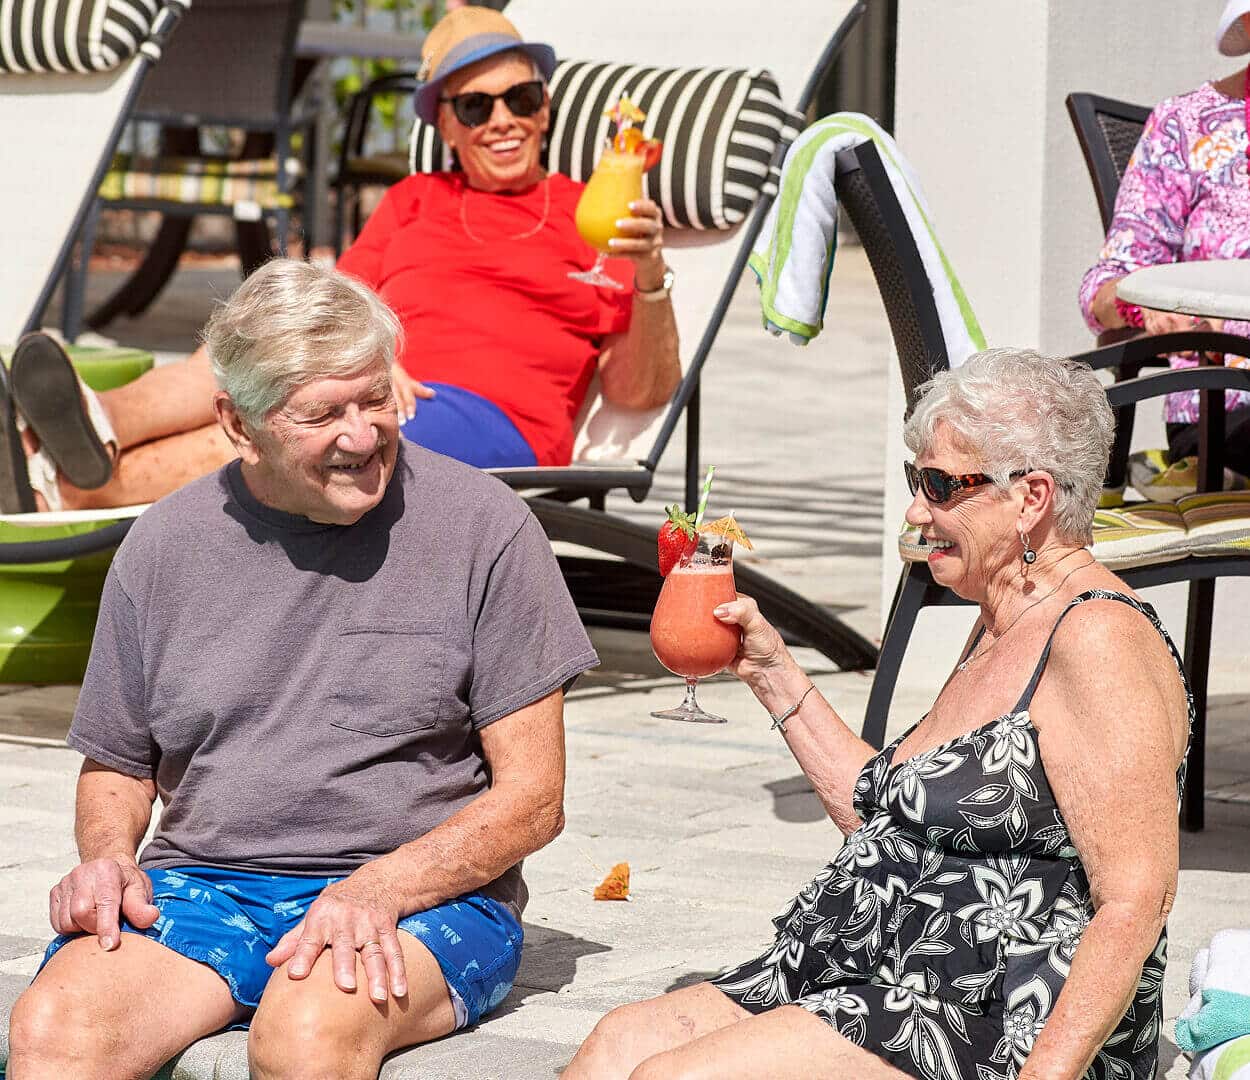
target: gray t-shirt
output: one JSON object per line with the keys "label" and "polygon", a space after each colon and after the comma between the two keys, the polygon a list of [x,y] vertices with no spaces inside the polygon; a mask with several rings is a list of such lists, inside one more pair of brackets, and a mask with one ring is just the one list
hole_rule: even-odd
{"label": "gray t-shirt", "polygon": [[[429,831],[489,788],[478,730],[543,697],[597,663],[542,529],[523,502],[498,479],[405,443],[383,502],[352,526],[323,525],[266,507],[248,492],[236,462],[158,502],[140,517],[115,556],[104,587],[92,652],[68,741],[77,751],[127,775],[154,779],[164,805],[156,834],[140,855],[143,868],[200,865],[308,875],[342,874]],[[526,896],[518,864],[484,890],[520,912]]]}

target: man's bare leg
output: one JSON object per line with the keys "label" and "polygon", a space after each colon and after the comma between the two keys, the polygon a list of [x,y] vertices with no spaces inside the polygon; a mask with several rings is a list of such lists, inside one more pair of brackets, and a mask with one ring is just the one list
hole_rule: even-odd
{"label": "man's bare leg", "polygon": [[194,1041],[237,1020],[245,1012],[231,997],[226,982],[207,966],[191,960],[154,941],[125,932],[116,950],[102,951],[94,935],[76,939],[60,949],[12,1008],[8,1080],[147,1080],[164,1063]]}
{"label": "man's bare leg", "polygon": [[217,423],[179,434],[154,440],[124,451],[115,461],[111,478],[101,487],[89,490],[79,489],[58,477],[64,507],[71,510],[116,507],[152,502],[213,471],[238,456]]}
{"label": "man's bare leg", "polygon": [[431,952],[412,935],[402,931],[398,935],[403,950],[409,993],[405,998],[378,1005],[371,1000],[363,965],[357,959],[357,990],[347,994],[334,984],[330,952],[323,952],[305,980],[290,980],[285,964],[271,977],[251,1025],[249,1058],[252,1080],[376,1080],[383,1058],[391,1052],[444,1036],[454,1029],[454,1012],[445,978]]}

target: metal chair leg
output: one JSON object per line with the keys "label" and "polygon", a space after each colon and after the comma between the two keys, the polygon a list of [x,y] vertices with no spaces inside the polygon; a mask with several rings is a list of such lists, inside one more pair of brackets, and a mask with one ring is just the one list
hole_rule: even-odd
{"label": "metal chair leg", "polygon": [[918,615],[924,604],[930,584],[914,565],[909,564],[904,570],[897,588],[893,608],[882,645],[865,715],[861,737],[879,750],[883,745],[890,705],[899,672]]}
{"label": "metal chair leg", "polygon": [[1195,716],[1187,762],[1186,779],[1182,795],[1181,826],[1186,831],[1199,831],[1204,828],[1205,762],[1205,743],[1209,661],[1211,646],[1215,579],[1203,579],[1190,582],[1184,660],[1194,699]]}
{"label": "metal chair leg", "polygon": [[75,342],[83,328],[86,283],[100,211],[100,200],[94,200],[80,232],[77,249],[65,272],[61,331],[64,338],[69,343]]}
{"label": "metal chair leg", "polygon": [[333,244],[336,264],[343,251],[344,209],[344,200],[346,196],[346,185],[340,184],[335,187],[335,194],[333,216]]}
{"label": "metal chair leg", "polygon": [[290,212],[285,209],[278,209],[274,215],[274,226],[277,254],[284,258],[288,253],[288,236],[290,224]]}

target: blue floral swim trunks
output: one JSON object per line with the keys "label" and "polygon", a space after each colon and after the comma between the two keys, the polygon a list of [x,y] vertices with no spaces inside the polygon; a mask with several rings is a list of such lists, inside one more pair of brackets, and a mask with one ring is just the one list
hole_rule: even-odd
{"label": "blue floral swim trunks", "polygon": [[[197,866],[163,869],[150,872],[159,919],[145,931],[123,921],[122,930],[154,939],[184,956],[212,967],[228,984],[233,998],[242,1005],[255,1008],[273,971],[264,958],[286,932],[295,927],[322,890],[343,877],[307,877],[269,874]],[[471,893],[401,920],[397,927],[418,939],[433,953],[447,981],[459,1028],[474,1025],[508,995],[519,965],[524,931],[505,905],[478,893]],[[60,935],[46,948],[43,965],[73,936]]]}

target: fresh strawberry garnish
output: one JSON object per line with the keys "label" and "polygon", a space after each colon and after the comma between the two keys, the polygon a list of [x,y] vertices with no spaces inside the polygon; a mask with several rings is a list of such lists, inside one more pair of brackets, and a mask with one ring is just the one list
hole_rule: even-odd
{"label": "fresh strawberry garnish", "polygon": [[697,544],[697,534],[695,530],[693,516],[680,510],[678,504],[666,508],[668,518],[660,528],[657,539],[658,565],[661,576],[666,577],[679,561],[694,551]]}
{"label": "fresh strawberry garnish", "polygon": [[[644,172],[649,170],[660,161],[662,146],[662,141],[654,139],[649,139],[640,144],[639,148],[644,154],[644,164],[643,168]],[[638,152],[637,148],[634,152]]]}

